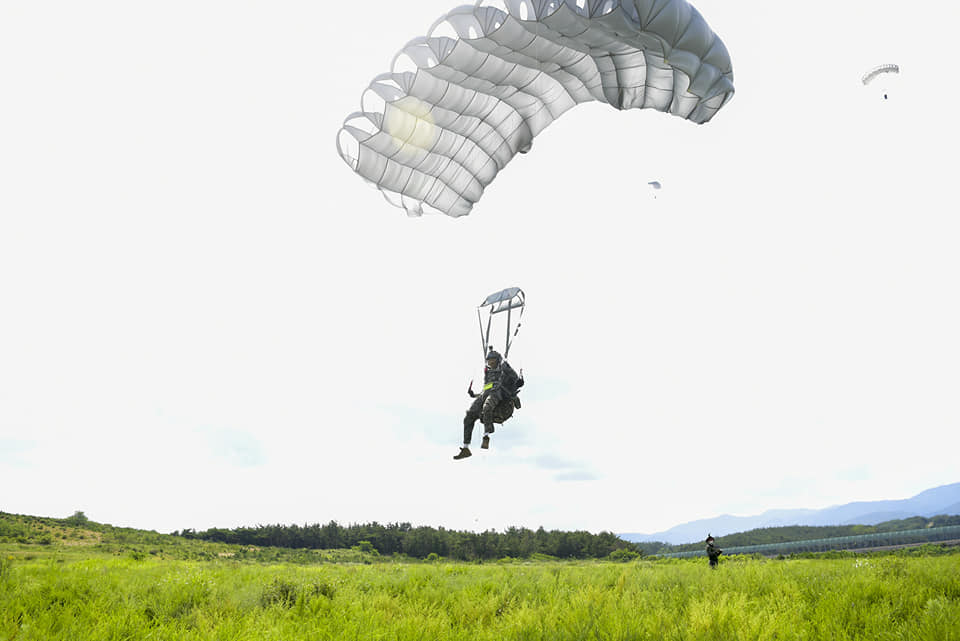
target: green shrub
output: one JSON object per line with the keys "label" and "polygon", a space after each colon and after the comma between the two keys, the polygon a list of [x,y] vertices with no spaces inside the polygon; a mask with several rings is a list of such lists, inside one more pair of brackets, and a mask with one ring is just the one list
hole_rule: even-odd
{"label": "green shrub", "polygon": [[64,522],[68,525],[76,527],[82,526],[87,524],[89,520],[83,511],[75,511],[71,517],[64,519]]}
{"label": "green shrub", "polygon": [[336,591],[335,585],[327,582],[314,582],[311,587],[311,591],[314,596],[323,596],[330,599],[334,598]]}
{"label": "green shrub", "polygon": [[351,547],[355,551],[359,551],[359,552],[378,556],[379,554],[378,550],[376,549],[370,541],[364,540],[358,543],[358,545]]}
{"label": "green shrub", "polygon": [[300,587],[292,582],[286,581],[279,578],[274,578],[272,582],[263,588],[260,598],[260,605],[264,607],[269,607],[273,605],[280,605],[284,607],[290,607],[295,604],[300,593]]}
{"label": "green shrub", "polygon": [[626,548],[622,548],[613,551],[607,556],[611,561],[620,562],[627,562],[632,561],[640,557],[640,553]]}

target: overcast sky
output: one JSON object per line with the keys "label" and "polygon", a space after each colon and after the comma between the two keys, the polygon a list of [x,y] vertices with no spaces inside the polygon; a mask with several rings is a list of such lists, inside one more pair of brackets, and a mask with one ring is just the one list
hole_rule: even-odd
{"label": "overcast sky", "polygon": [[[58,517],[82,510],[93,520],[160,531],[277,523],[401,521],[473,531],[511,526],[652,533],[695,518],[910,496],[932,486],[959,481],[960,223],[955,202],[958,84],[954,77],[956,2],[921,9],[886,0],[802,3],[702,0],[694,3],[730,49],[737,95],[703,127],[652,110],[621,112],[600,103],[577,106],[537,137],[531,151],[505,167],[468,218],[408,218],[350,171],[335,152],[335,135],[373,76],[388,70],[393,55],[458,3],[445,0],[343,2],[170,0],[0,2],[0,511]],[[491,450],[455,462],[469,381],[483,374],[475,307],[489,293],[508,286],[524,287],[529,305],[510,360],[527,375],[523,409],[495,435]],[[859,78],[869,67],[896,62],[902,73],[864,87]]]}

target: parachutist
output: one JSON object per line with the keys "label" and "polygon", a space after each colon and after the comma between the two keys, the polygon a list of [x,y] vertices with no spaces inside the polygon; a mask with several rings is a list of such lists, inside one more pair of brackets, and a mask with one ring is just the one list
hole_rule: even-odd
{"label": "parachutist", "polygon": [[495,431],[494,423],[502,423],[511,417],[519,402],[517,392],[524,384],[523,378],[519,376],[501,355],[491,348],[486,357],[483,391],[479,394],[472,391],[472,383],[467,392],[474,399],[466,413],[463,425],[463,444],[458,454],[453,457],[456,461],[472,455],[469,448],[476,421],[480,419],[484,426],[484,433],[480,449],[489,449],[490,437]]}
{"label": "parachutist", "polygon": [[[456,461],[471,456],[470,445],[476,420],[481,419],[484,427],[481,449],[490,449],[490,436],[495,432],[494,423],[502,424],[512,416],[514,411],[522,406],[517,393],[524,384],[522,368],[519,377],[506,360],[512,341],[510,331],[513,318],[513,310],[520,310],[516,320],[517,330],[525,307],[525,296],[521,288],[513,287],[490,294],[478,308],[478,315],[485,361],[483,390],[479,394],[474,392],[471,381],[466,392],[473,400],[464,419],[463,444],[458,454],[453,457]],[[503,357],[490,344],[491,324],[495,315],[505,313],[506,319],[506,334],[505,349]],[[488,309],[488,317],[485,332],[481,313],[481,309]]]}

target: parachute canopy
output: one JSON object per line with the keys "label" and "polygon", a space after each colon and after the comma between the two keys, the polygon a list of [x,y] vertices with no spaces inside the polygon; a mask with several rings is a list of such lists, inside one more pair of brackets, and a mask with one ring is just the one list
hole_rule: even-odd
{"label": "parachute canopy", "polygon": [[[525,294],[519,287],[511,287],[491,294],[477,307],[484,356],[492,346],[491,333],[494,315],[506,312],[503,357],[507,357],[514,338],[519,330],[522,316],[525,306]],[[487,313],[487,320],[484,328],[483,315],[484,308]],[[519,310],[515,317],[514,310]],[[512,324],[515,319],[516,325]]]}
{"label": "parachute canopy", "polygon": [[879,75],[887,73],[899,73],[899,66],[895,64],[886,64],[875,67],[862,76],[862,84],[867,85]]}
{"label": "parachute canopy", "polygon": [[425,37],[415,38],[394,58],[391,71],[376,77],[363,95],[360,110],[347,117],[337,139],[338,153],[353,170],[380,189],[389,200],[415,217],[427,212],[458,216],[467,215],[495,176],[516,154],[529,151],[534,137],[571,107],[584,102],[601,101],[620,109],[650,108],[703,124],[734,96],[733,71],[727,48],[694,7],[682,0],[479,0],[475,5],[458,7],[440,18]]}
{"label": "parachute canopy", "polygon": [[524,306],[524,293],[520,288],[511,287],[489,295],[479,307],[491,307],[490,313],[494,314],[514,308]]}
{"label": "parachute canopy", "polygon": [[651,181],[647,183],[650,186],[655,190],[659,190],[663,187],[659,181]]}

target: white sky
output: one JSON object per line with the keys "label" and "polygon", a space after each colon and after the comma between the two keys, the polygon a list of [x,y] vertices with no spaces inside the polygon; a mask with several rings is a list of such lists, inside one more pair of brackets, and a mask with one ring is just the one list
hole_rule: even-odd
{"label": "white sky", "polygon": [[[65,517],[80,509],[95,520],[162,531],[272,523],[402,521],[461,529],[526,527],[653,532],[696,518],[908,496],[958,479],[960,355],[960,222],[954,202],[959,92],[954,77],[956,2],[924,11],[886,0],[801,3],[701,0],[695,4],[732,53],[737,94],[712,122],[701,127],[664,114],[583,104],[565,115],[499,175],[469,217],[408,219],[350,171],[335,152],[334,137],[372,77],[388,69],[394,54],[458,2],[143,1],[0,2],[0,511]],[[455,463],[468,382],[482,369],[475,306],[491,291],[516,284],[527,291],[528,309],[510,361],[527,374],[524,409],[495,435],[492,450]],[[882,62],[899,62],[901,76],[862,87],[861,73]],[[647,180],[663,182],[655,199]]]}

